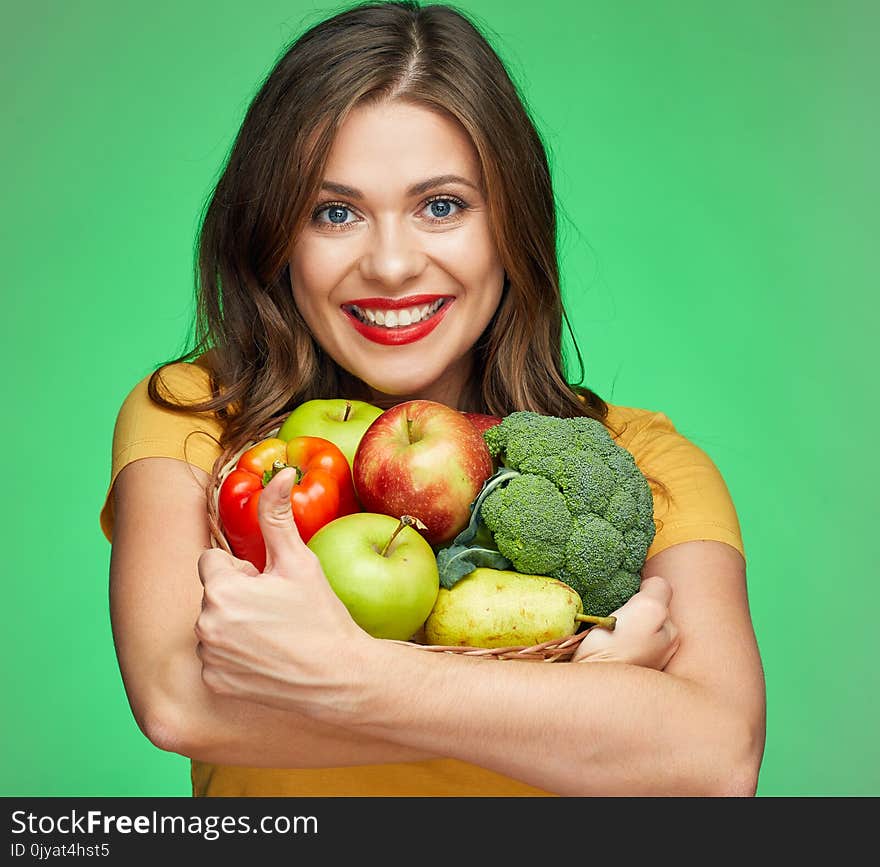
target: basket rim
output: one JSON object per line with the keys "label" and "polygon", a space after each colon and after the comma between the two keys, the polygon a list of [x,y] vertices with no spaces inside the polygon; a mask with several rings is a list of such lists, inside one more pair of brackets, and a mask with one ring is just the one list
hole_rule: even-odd
{"label": "basket rim", "polygon": [[530,660],[535,659],[546,661],[564,661],[573,656],[582,641],[595,626],[587,626],[575,634],[532,645],[513,645],[495,648],[486,648],[462,645],[440,645],[422,644],[411,641],[400,641],[395,643],[431,652],[449,653],[481,658]]}

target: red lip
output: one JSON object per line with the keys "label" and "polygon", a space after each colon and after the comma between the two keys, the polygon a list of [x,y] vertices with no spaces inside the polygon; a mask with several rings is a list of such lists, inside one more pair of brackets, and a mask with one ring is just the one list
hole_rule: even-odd
{"label": "red lip", "polygon": [[[423,339],[436,328],[454,302],[454,296],[418,295],[400,299],[376,298],[353,301],[341,308],[355,329],[363,336],[373,342],[383,345],[399,345],[408,344]],[[361,321],[348,309],[348,305],[355,305],[361,308],[391,310],[431,303],[441,298],[445,299],[439,310],[427,319],[411,325],[392,328],[371,325]]]}
{"label": "red lip", "polygon": [[441,299],[451,299],[453,296],[421,294],[395,299],[385,297],[357,299],[347,302],[347,305],[353,305],[363,309],[367,308],[372,309],[393,310],[433,303]]}

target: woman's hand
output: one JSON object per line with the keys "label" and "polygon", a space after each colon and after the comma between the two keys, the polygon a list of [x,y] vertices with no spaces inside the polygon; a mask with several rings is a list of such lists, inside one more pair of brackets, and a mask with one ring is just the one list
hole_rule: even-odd
{"label": "woman's hand", "polygon": [[195,626],[204,683],[215,693],[321,717],[332,702],[338,712],[343,687],[371,639],[354,621],[329,584],[314,553],[302,541],[291,513],[290,494],[296,471],[287,468],[276,475],[263,491],[258,505],[260,527],[266,544],[267,564],[262,574],[250,563],[219,549],[208,549],[199,557],[198,570],[203,586],[202,610]]}
{"label": "woman's hand", "polygon": [[666,580],[658,575],[643,580],[639,591],[613,614],[617,619],[614,631],[598,627],[592,629],[581,642],[572,658],[572,662],[595,662],[604,661],[621,662],[659,670],[663,670],[677,650],[679,643],[678,630],[669,618],[669,605],[672,595],[672,588]]}

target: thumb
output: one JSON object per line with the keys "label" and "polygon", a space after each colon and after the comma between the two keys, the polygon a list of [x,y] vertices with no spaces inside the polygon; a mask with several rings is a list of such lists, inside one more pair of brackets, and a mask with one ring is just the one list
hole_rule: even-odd
{"label": "thumb", "polygon": [[262,491],[258,504],[258,519],[266,550],[266,564],[263,573],[276,573],[286,571],[287,567],[297,565],[302,559],[303,552],[307,550],[296,525],[292,510],[291,493],[298,472],[292,468],[285,468],[278,472]]}

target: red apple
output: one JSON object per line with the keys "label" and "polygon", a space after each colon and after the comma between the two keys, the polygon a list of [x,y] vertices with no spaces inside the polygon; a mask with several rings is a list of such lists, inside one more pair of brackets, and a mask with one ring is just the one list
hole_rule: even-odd
{"label": "red apple", "polygon": [[353,477],[357,494],[365,511],[393,516],[408,514],[420,519],[427,528],[422,533],[432,546],[440,546],[452,540],[469,522],[471,504],[494,469],[493,462],[481,433],[461,412],[438,402],[417,399],[402,403],[383,412],[363,434],[353,462]]}
{"label": "red apple", "polygon": [[[500,423],[503,419],[497,416],[480,413],[468,412],[461,413],[479,430],[481,434]],[[497,457],[493,457],[493,471],[498,469],[501,460]]]}
{"label": "red apple", "polygon": [[481,433],[502,422],[502,418],[497,416],[472,412],[461,413],[479,429]]}

